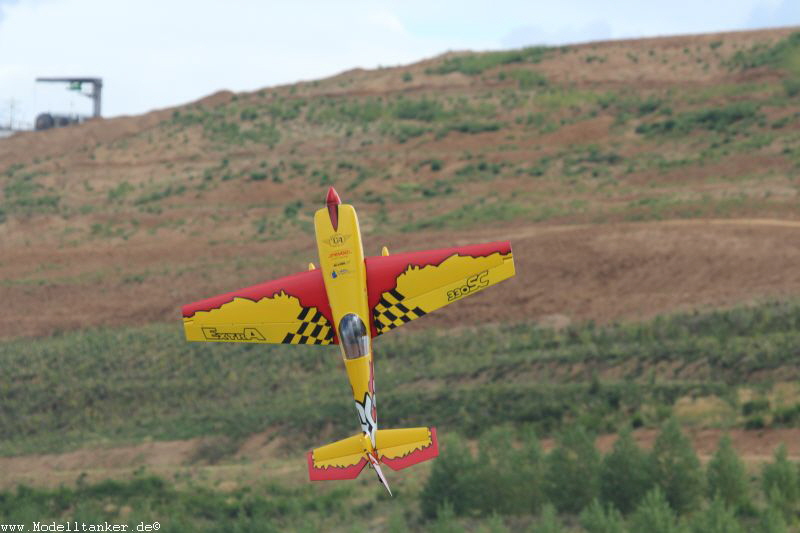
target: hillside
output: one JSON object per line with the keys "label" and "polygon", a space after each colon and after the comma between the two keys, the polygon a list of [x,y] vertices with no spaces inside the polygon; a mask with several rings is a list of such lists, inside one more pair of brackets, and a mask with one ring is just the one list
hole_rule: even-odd
{"label": "hillside", "polygon": [[188,106],[0,139],[0,299],[14,302],[15,312],[0,316],[0,337],[40,335],[94,325],[140,324],[174,320],[181,304],[302,269],[315,256],[310,218],[330,184],[359,209],[369,254],[386,244],[398,251],[491,239],[513,239],[519,261],[519,280],[427,322],[439,327],[490,311],[498,320],[566,318],[603,321],[644,316],[675,309],[722,305],[800,291],[800,275],[796,270],[798,206],[797,166],[800,161],[800,126],[792,76],[780,59],[793,49],[792,29],[610,42],[481,54],[453,53],[404,67],[350,71],[328,79],[239,94],[220,92]]}
{"label": "hillside", "polygon": [[[800,338],[800,31],[788,29],[643,39],[483,53],[452,52],[408,66],[350,71],[325,79],[237,94],[222,91],[181,107],[0,139],[0,299],[9,303],[0,324],[0,523],[82,519],[117,523],[162,520],[166,531],[392,530],[593,531],[578,514],[595,497],[606,503],[620,491],[601,489],[600,462],[612,457],[625,428],[634,428],[625,457],[689,461],[694,478],[694,506],[674,507],[686,529],[712,531],[703,524],[739,524],[748,531],[797,531],[800,526],[800,371],[797,362]],[[368,256],[386,245],[394,252],[508,239],[513,245],[518,276],[376,341],[376,381],[383,427],[437,425],[443,440],[438,460],[390,476],[396,498],[388,499],[369,472],[353,484],[306,484],[305,450],[352,433],[357,426],[338,354],[333,348],[185,342],[180,326],[180,305],[305,269],[316,254],[311,218],[331,184],[358,209]],[[726,508],[705,485],[728,432],[746,505]],[[635,491],[638,506],[648,487],[667,485],[680,465],[669,467]],[[634,504],[623,510],[629,532],[652,521]],[[559,497],[570,478],[587,491],[584,499]]]}

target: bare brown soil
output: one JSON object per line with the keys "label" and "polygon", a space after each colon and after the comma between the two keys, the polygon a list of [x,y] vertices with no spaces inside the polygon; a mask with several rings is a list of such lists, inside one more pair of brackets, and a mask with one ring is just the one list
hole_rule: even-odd
{"label": "bare brown soil", "polygon": [[[561,322],[592,320],[603,322],[625,319],[643,319],[665,312],[710,308],[800,295],[800,222],[763,219],[720,219],[593,225],[502,227],[467,231],[393,235],[391,239],[366,238],[366,250],[377,252],[384,243],[396,252],[499,240],[511,240],[518,275],[509,281],[412,324],[408,328],[450,327],[478,322],[550,321],[556,315]],[[180,305],[297,271],[315,259],[313,236],[307,235],[301,242],[264,242],[249,246],[210,246],[203,240],[175,239],[128,245],[41,250],[21,248],[6,253],[0,266],[0,279],[23,279],[32,265],[49,265],[39,276],[52,278],[47,282],[36,282],[37,273],[30,274],[29,282],[0,285],[0,298],[14,303],[14,313],[0,315],[0,335],[7,337],[39,335],[87,327],[147,324],[156,321],[173,321],[178,325]],[[289,257],[279,269],[259,259],[282,256]],[[141,280],[130,281],[127,277],[146,272]]]}

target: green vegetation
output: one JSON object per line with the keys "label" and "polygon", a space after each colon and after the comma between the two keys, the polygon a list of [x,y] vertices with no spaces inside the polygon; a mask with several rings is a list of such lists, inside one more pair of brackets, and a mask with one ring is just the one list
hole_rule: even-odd
{"label": "green vegetation", "polygon": [[757,44],[747,50],[740,50],[733,55],[728,62],[729,68],[748,69],[766,66],[771,67],[785,67],[789,63],[795,60],[800,54],[800,32],[796,32],[783,39],[771,46],[764,44]]}
{"label": "green vegetation", "polygon": [[[611,471],[598,469],[599,463],[608,461],[592,445],[591,435],[579,426],[565,428],[555,447],[545,454],[531,429],[499,426],[486,430],[478,439],[476,452],[458,434],[449,434],[440,439],[441,454],[436,460],[394,477],[395,497],[388,498],[367,471],[362,482],[331,485],[310,484],[293,479],[238,483],[224,489],[188,470],[177,473],[173,483],[141,471],[126,481],[108,480],[89,484],[80,476],[74,485],[45,489],[23,486],[0,492],[0,523],[25,524],[75,521],[94,524],[106,522],[122,524],[159,523],[162,531],[305,531],[309,530],[351,531],[353,527],[374,528],[391,530],[466,531],[479,525],[492,531],[507,531],[515,526],[534,531],[573,531],[577,533],[631,533],[643,531],[695,533],[737,533],[745,531],[786,532],[799,525],[795,507],[776,508],[776,502],[784,503],[800,490],[797,477],[798,465],[788,462],[781,450],[764,466],[761,478],[764,491],[757,500],[747,501],[748,512],[741,513],[718,497],[705,498],[695,510],[681,512],[672,507],[667,494],[660,487],[665,483],[650,469],[650,488],[640,493],[633,508],[622,512],[609,502],[614,496],[602,488],[615,486],[603,479]],[[671,432],[669,421],[661,430],[660,440],[674,445],[646,451],[634,444],[623,446],[657,464],[662,453],[683,454],[683,446],[664,434]],[[640,486],[634,478],[631,486],[619,487],[631,493]],[[700,475],[711,471],[711,466],[697,469]],[[572,495],[586,503],[575,505]]]}
{"label": "green vegetation", "polygon": [[448,74],[454,72],[460,72],[467,75],[477,75],[488,69],[503,65],[519,63],[539,63],[555,50],[548,47],[537,46],[516,50],[463,55],[445,59],[440,65],[426,70],[426,74]]}
{"label": "green vegetation", "polygon": [[[779,450],[773,462],[764,465],[764,490],[757,506],[747,495],[736,505],[729,505],[716,493],[706,499],[697,491],[698,481],[707,473],[711,479],[719,472],[718,463],[704,469],[673,419],[663,425],[652,450],[644,451],[626,433],[621,437],[627,440],[602,459],[594,444],[593,437],[578,425],[563,430],[556,446],[547,454],[543,453],[535,437],[529,430],[517,431],[509,427],[490,430],[479,439],[477,454],[471,453],[463,440],[451,436],[442,443],[443,455],[433,463],[430,475],[419,496],[422,517],[430,519],[443,513],[456,516],[525,515],[540,514],[542,521],[555,522],[554,527],[560,527],[554,510],[565,516],[578,516],[585,531],[592,532],[658,531],[731,533],[749,530],[760,512],[776,525],[795,520],[796,507],[783,507],[789,513],[774,515],[776,501],[787,503],[800,487],[797,477],[798,465],[789,463]],[[618,463],[621,450],[631,451],[642,463],[641,470],[631,478],[599,465]],[[624,511],[613,505],[620,491],[636,498],[627,501]],[[722,444],[715,456],[729,455],[734,462],[741,463],[737,455]],[[677,462],[668,460],[677,468],[677,472],[664,467],[666,458],[680,458]]]}
{"label": "green vegetation", "polygon": [[[769,375],[794,364],[800,337],[800,303],[778,303],[711,313],[677,315],[642,323],[613,325],[601,328],[588,324],[557,331],[526,324],[480,328],[453,336],[429,331],[381,338],[376,345],[384,420],[395,426],[434,424],[472,437],[499,423],[528,424],[545,436],[568,421],[578,421],[593,431],[612,431],[625,421],[653,427],[669,416],[676,401],[683,397],[720,397],[738,412],[734,385],[750,375]],[[63,449],[100,438],[113,443],[145,438],[172,439],[209,435],[245,436],[268,427],[279,428],[303,445],[311,445],[319,425],[328,424],[333,432],[343,436],[352,432],[351,401],[346,393],[346,380],[330,347],[297,347],[290,353],[278,346],[239,344],[185,343],[179,325],[91,330],[35,340],[0,342],[0,362],[7,378],[0,389],[0,454]],[[713,380],[693,381],[691,375],[654,379],[649,367],[670,362],[704,367]],[[571,368],[581,368],[585,377],[611,372],[617,377],[575,382]],[[730,427],[744,426],[751,408],[728,420]],[[770,403],[761,416],[766,426],[781,404]],[[680,458],[665,458],[665,465],[681,465]],[[542,368],[554,369],[538,378]]]}
{"label": "green vegetation", "polygon": [[697,129],[702,129],[717,132],[734,131],[734,126],[743,128],[759,120],[762,116],[759,110],[759,105],[753,102],[737,102],[724,107],[703,110],[684,112],[665,120],[640,124],[636,129],[637,133],[648,135],[686,135]]}

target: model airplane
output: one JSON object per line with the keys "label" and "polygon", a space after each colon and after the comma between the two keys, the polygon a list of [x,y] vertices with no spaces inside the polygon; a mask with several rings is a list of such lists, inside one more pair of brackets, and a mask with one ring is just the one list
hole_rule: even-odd
{"label": "model airplane", "polygon": [[315,213],[314,219],[320,263],[319,270],[311,264],[308,271],[194,303],[182,308],[186,340],[265,343],[340,345],[345,368],[350,382],[362,431],[351,437],[315,449],[307,454],[309,474],[311,481],[356,478],[367,463],[375,470],[379,479],[392,494],[379,464],[398,470],[438,456],[436,428],[378,429],[374,385],[374,372],[371,339],[455,301],[509,278],[515,274],[510,242],[500,242],[391,255],[384,246],[381,256],[364,258],[358,218],[352,205],[342,204],[333,186],[327,194],[327,205]]}

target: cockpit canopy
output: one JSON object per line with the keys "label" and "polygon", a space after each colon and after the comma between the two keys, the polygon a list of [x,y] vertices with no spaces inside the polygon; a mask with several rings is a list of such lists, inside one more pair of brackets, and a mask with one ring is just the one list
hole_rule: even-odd
{"label": "cockpit canopy", "polygon": [[369,354],[369,338],[367,328],[361,319],[355,313],[348,313],[340,320],[339,327],[339,338],[347,359],[355,359]]}

